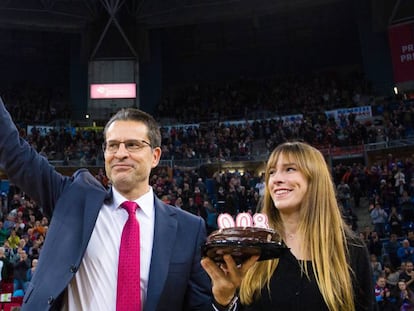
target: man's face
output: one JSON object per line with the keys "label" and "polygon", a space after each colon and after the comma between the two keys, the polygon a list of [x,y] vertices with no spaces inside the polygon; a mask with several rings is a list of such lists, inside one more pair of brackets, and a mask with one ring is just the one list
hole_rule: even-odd
{"label": "man's face", "polygon": [[409,272],[413,271],[414,266],[413,263],[409,262],[407,262],[406,265],[406,271]]}
{"label": "man's face", "polygon": [[379,287],[384,288],[386,286],[386,282],[385,278],[381,278],[383,277],[380,278],[377,280],[377,284]]}
{"label": "man's face", "polygon": [[[148,191],[149,177],[152,168],[158,165],[162,150],[158,147],[152,148],[147,145],[138,150],[131,152],[126,149],[125,144],[121,143],[118,150],[114,153],[104,152],[105,162],[105,167],[107,175],[116,189],[123,195],[128,198],[137,198]],[[106,134],[106,143],[113,141],[122,142],[130,140],[143,140],[149,142],[147,127],[142,122],[130,121],[114,121],[108,128]]]}

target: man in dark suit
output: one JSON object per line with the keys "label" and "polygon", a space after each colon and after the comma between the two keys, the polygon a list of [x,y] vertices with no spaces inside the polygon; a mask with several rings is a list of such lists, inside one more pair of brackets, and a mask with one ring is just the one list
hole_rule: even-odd
{"label": "man in dark suit", "polygon": [[52,218],[40,257],[36,272],[26,292],[22,311],[59,310],[85,310],[114,311],[116,303],[118,255],[122,230],[129,214],[119,205],[126,200],[136,202],[139,206],[136,215],[140,229],[140,276],[142,311],[213,310],[210,280],[200,264],[200,248],[205,240],[205,224],[201,218],[161,202],[153,193],[149,180],[151,170],[158,165],[161,155],[161,138],[158,126],[151,116],[137,109],[123,109],[111,118],[104,129],[104,146],[105,168],[112,186],[108,191],[87,169],[80,169],[70,177],[61,175],[20,136],[0,97],[0,165],[11,181],[32,197]]}

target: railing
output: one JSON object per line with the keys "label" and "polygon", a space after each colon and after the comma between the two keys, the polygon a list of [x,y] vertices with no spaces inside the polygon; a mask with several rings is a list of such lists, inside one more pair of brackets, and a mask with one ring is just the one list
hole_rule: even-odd
{"label": "railing", "polygon": [[407,138],[409,139],[394,140],[390,141],[386,141],[374,143],[372,143],[365,145],[365,150],[368,151],[386,149],[402,147],[407,147],[414,146],[414,138]]}
{"label": "railing", "polygon": [[[381,152],[381,150],[412,147],[413,148],[412,152],[414,155],[414,138],[380,142],[356,146],[338,147],[331,148],[319,147],[318,148],[332,164],[332,160],[341,159],[346,159],[359,157],[367,161],[367,154],[370,152]],[[219,165],[244,162],[246,163],[251,162],[265,162],[269,156],[270,152],[266,150],[259,154],[255,153],[248,156],[236,156],[222,160],[203,158],[188,159],[184,160],[170,159],[165,159],[161,160],[159,166],[172,168],[176,167],[187,168],[198,168],[206,164]],[[71,160],[67,161],[59,160],[50,160],[50,163],[57,168],[61,168],[62,170],[69,169],[69,172],[81,167],[88,167],[95,170],[104,166],[103,158],[98,157],[98,159],[93,163],[86,164],[86,165],[79,160]],[[7,176],[0,170],[0,179],[7,179]]]}
{"label": "railing", "polygon": [[[363,145],[340,147],[317,147],[324,155],[333,159],[341,159],[357,157],[365,157],[368,152],[385,150],[385,149],[409,147],[414,147],[414,138],[408,138],[410,139],[405,139],[372,143]],[[221,160],[217,159],[201,158],[196,158],[181,160],[183,159],[162,159],[159,165],[172,168],[177,167],[192,167],[196,168],[208,164],[216,164],[234,162],[251,162],[266,161],[270,153],[269,151],[265,151],[260,154],[255,154],[254,151],[251,155],[245,156],[235,156]],[[50,163],[57,167],[82,167],[86,166],[91,167],[103,167],[104,163],[103,159],[98,158],[94,164],[86,165],[79,160],[71,160],[67,161],[59,160],[51,160]]]}

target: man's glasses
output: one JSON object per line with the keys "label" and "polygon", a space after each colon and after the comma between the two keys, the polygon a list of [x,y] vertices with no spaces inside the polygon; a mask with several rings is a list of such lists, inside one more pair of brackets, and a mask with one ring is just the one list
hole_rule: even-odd
{"label": "man's glasses", "polygon": [[132,153],[137,152],[143,148],[148,146],[152,148],[152,145],[148,142],[144,140],[133,140],[119,141],[112,140],[102,144],[103,151],[109,154],[113,154],[117,152],[119,149],[121,143],[123,143],[128,152]]}

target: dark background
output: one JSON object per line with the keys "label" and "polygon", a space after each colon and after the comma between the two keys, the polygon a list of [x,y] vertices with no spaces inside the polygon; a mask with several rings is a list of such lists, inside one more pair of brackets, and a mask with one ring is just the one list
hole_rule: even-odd
{"label": "dark background", "polygon": [[75,119],[86,111],[88,92],[88,62],[93,60],[134,58],[140,62],[140,96],[142,109],[153,112],[163,92],[177,85],[207,81],[217,81],[247,77],[265,77],[273,75],[299,74],[313,71],[360,72],[370,81],[377,95],[386,95],[392,92],[393,82],[391,61],[389,51],[387,30],[390,25],[410,20],[414,15],[414,1],[368,0],[245,0],[235,1],[191,0],[120,1],[106,0],[22,0],[16,1],[0,0],[0,90],[17,85],[24,87],[28,83],[58,91],[64,100],[70,104]]}

